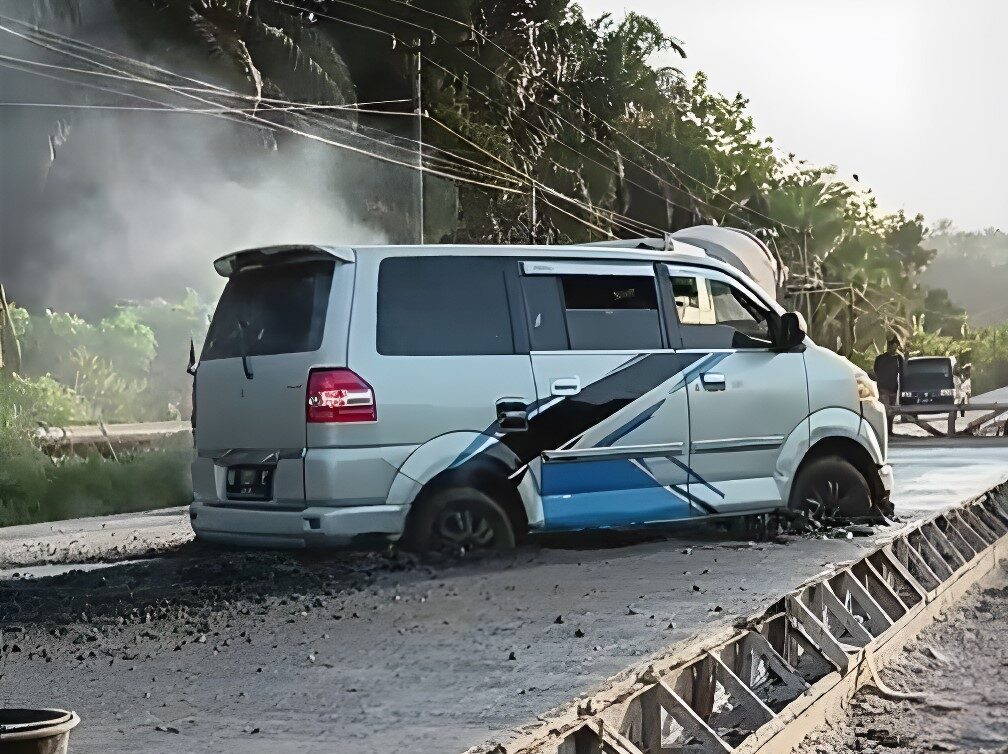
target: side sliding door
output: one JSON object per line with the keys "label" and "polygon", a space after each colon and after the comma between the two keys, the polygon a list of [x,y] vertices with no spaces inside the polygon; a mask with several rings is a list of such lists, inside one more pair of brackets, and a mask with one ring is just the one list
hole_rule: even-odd
{"label": "side sliding door", "polygon": [[688,518],[696,513],[689,501],[686,456],[689,444],[689,425],[681,357],[670,346],[674,318],[663,308],[654,265],[649,262],[620,263],[531,260],[521,263],[521,283],[529,331],[537,404],[530,411],[529,431],[508,441],[525,444],[518,454],[526,459],[537,478],[542,498],[544,528],[556,530],[643,526]]}

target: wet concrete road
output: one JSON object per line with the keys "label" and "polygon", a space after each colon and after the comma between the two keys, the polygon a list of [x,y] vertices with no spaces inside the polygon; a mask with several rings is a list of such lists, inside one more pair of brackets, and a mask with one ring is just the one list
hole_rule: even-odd
{"label": "wet concrete road", "polygon": [[[755,612],[836,562],[854,558],[894,528],[873,537],[823,540],[789,538],[783,543],[751,543],[732,539],[714,527],[696,527],[667,536],[575,537],[534,544],[501,558],[435,569],[375,554],[336,553],[327,555],[218,551],[185,544],[154,560],[88,572],[0,584],[3,638],[0,642],[0,703],[56,704],[76,709],[84,719],[73,740],[77,751],[308,752],[463,751],[594,688],[616,672],[692,637]],[[1008,478],[1008,446],[991,442],[954,447],[928,442],[892,448],[897,476],[896,510],[907,520],[973,497]],[[175,514],[178,536],[184,535],[185,518]],[[174,529],[158,526],[159,542]],[[6,536],[2,542],[24,542],[24,536]]]}
{"label": "wet concrete road", "polygon": [[893,496],[897,514],[914,517],[935,512],[974,496],[1008,479],[1008,438],[959,438],[955,440],[923,438],[899,441],[890,448],[889,458],[894,469],[895,485]]}

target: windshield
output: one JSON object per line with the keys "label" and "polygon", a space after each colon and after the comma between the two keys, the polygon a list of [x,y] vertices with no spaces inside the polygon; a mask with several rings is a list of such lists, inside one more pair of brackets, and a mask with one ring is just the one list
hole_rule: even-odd
{"label": "windshield", "polygon": [[245,355],[254,356],[315,351],[321,346],[326,312],[335,263],[326,261],[272,265],[238,272],[229,279],[212,319],[201,358],[205,360],[241,357],[244,346]]}
{"label": "windshield", "polygon": [[935,390],[953,387],[952,367],[948,360],[938,359],[910,360],[905,367],[903,383],[903,389],[910,391]]}

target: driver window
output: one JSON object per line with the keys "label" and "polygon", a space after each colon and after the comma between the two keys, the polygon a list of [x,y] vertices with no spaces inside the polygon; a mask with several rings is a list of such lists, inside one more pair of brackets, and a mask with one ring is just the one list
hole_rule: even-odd
{"label": "driver window", "polygon": [[706,280],[702,278],[690,276],[676,276],[671,279],[679,321],[684,324],[715,324],[715,317]]}
{"label": "driver window", "polygon": [[740,290],[724,282],[699,276],[678,276],[672,276],[672,287],[685,348],[710,349],[760,349],[770,347],[770,338],[767,312]]}

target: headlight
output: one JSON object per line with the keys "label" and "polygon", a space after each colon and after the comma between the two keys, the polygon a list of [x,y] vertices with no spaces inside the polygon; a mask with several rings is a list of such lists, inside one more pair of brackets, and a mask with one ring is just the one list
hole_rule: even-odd
{"label": "headlight", "polygon": [[871,401],[880,399],[876,383],[869,378],[867,374],[863,372],[856,373],[855,379],[859,401]]}
{"label": "headlight", "polygon": [[940,395],[944,397],[952,397],[955,393],[954,389],[950,388],[940,389]]}

